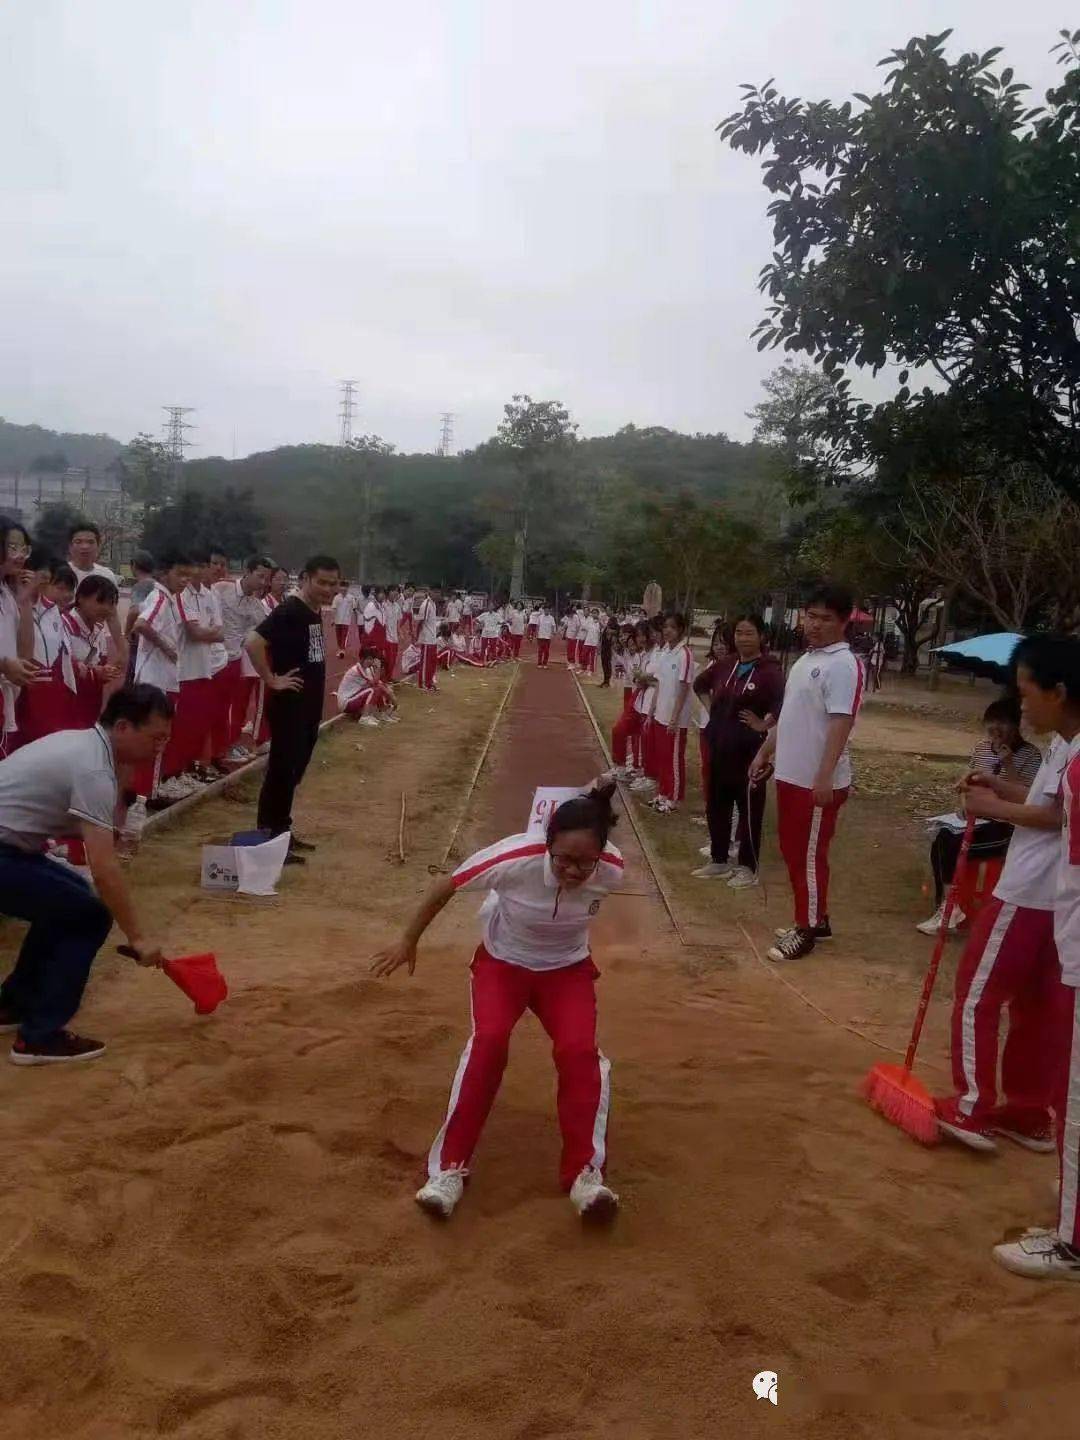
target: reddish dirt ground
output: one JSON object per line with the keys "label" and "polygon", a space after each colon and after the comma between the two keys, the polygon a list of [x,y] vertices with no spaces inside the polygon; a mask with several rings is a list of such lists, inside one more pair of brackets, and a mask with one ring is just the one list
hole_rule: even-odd
{"label": "reddish dirt ground", "polygon": [[[195,882],[200,841],[234,825],[238,804],[216,799],[149,844],[134,866],[138,887],[179,947],[218,950],[233,993],[214,1018],[196,1022],[164,979],[103,957],[83,1020],[112,1041],[108,1058],[75,1074],[3,1070],[10,1166],[0,1183],[0,1302],[9,1328],[0,1391],[10,1432],[84,1440],[336,1440],[359,1435],[400,1440],[682,1440],[779,1434],[807,1440],[973,1440],[1070,1433],[1079,1393],[1074,1295],[1018,1282],[992,1267],[986,1248],[1008,1222],[1048,1219],[1048,1174],[1028,1157],[1005,1156],[989,1171],[961,1152],[926,1152],[887,1128],[855,1098],[855,1083],[874,1056],[859,1039],[825,1025],[749,961],[734,915],[711,914],[704,948],[682,948],[654,895],[628,825],[619,826],[633,894],[607,902],[596,929],[601,1043],[614,1062],[611,1177],[624,1202],[613,1230],[584,1233],[557,1185],[553,1072],[543,1032],[526,1016],[461,1209],[447,1226],[430,1225],[411,1202],[468,1025],[467,962],[477,938],[476,901],[460,898],[431,929],[415,978],[370,979],[367,958],[399,925],[443,853],[493,710],[513,672],[464,672],[434,697],[403,693],[401,726],[372,733],[339,726],[321,741],[297,811],[319,854],[266,903],[201,895]],[[523,826],[535,783],[579,783],[602,766],[570,677],[522,665],[459,842],[465,850]],[[756,1401],[750,1382],[762,1368],[780,1372],[779,1408]],[[401,793],[408,794],[407,864],[394,863]]]}

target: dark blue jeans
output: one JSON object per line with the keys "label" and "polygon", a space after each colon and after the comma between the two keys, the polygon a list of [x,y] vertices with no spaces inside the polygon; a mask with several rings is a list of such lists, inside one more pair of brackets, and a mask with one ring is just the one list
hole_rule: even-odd
{"label": "dark blue jeans", "polygon": [[29,854],[0,843],[0,914],[31,923],[11,974],[0,986],[0,1003],[20,1021],[19,1035],[26,1043],[39,1043],[65,1028],[78,1009],[94,958],[104,943],[112,926],[112,914],[81,877],[39,854]]}

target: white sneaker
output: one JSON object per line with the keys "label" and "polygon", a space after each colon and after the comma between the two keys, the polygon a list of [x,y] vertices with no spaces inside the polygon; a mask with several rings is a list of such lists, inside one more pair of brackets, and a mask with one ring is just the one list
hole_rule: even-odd
{"label": "white sneaker", "polygon": [[655,788],[655,782],[650,778],[646,776],[642,776],[633,781],[630,787],[633,792],[643,792]]}
{"label": "white sneaker", "polygon": [[233,746],[225,758],[232,763],[246,763],[253,758],[253,752],[237,744]]}
{"label": "white sneaker", "polygon": [[1080,1252],[1062,1243],[1054,1231],[1029,1230],[1016,1241],[996,1245],[993,1249],[993,1258],[1004,1268],[1015,1274],[1034,1279],[1080,1280]]}
{"label": "white sneaker", "polygon": [[730,877],[733,873],[730,865],[714,862],[710,859],[709,863],[691,872],[693,878],[721,879]]}
{"label": "white sneaker", "polygon": [[383,723],[400,723],[400,717],[396,714],[388,714],[383,717]]}
{"label": "white sneaker", "polygon": [[594,1167],[587,1166],[580,1172],[573,1185],[570,1194],[571,1201],[582,1217],[587,1216],[591,1219],[604,1219],[612,1217],[618,1209],[619,1202],[618,1195],[605,1184],[602,1173]]}
{"label": "white sneaker", "polygon": [[373,716],[362,716],[358,722],[359,725],[371,728],[378,728],[379,721]]}
{"label": "white sneaker", "polygon": [[614,776],[618,781],[627,782],[632,778],[633,772],[626,766],[616,766],[613,772]]}
{"label": "white sneaker", "polygon": [[443,1218],[449,1218],[463,1194],[465,1171],[460,1169],[453,1169],[441,1172],[430,1178],[416,1194],[416,1201],[427,1213]]}
{"label": "white sneaker", "polygon": [[703,857],[711,861],[712,850],[711,843],[701,846],[698,853]]}
{"label": "white sneaker", "polygon": [[737,866],[728,882],[728,887],[734,889],[751,888],[757,886],[759,882],[758,875],[748,867]]}
{"label": "white sneaker", "polygon": [[[945,905],[940,905],[933,916],[916,926],[917,930],[924,935],[933,936],[939,933]],[[955,931],[966,919],[966,915],[955,905],[949,919],[949,932]]]}

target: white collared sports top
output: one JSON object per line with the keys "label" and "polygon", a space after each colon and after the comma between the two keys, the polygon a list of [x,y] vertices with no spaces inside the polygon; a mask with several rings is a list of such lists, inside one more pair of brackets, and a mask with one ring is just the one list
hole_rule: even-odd
{"label": "white collared sports top", "polygon": [[494,903],[485,904],[484,946],[494,958],[538,972],[576,964],[590,954],[588,926],[605,895],[621,887],[623,878],[623,859],[618,849],[608,843],[594,872],[581,888],[563,888],[552,868],[545,841],[525,833],[508,837],[470,856],[453,874],[454,891],[468,889],[493,891]]}
{"label": "white collared sports top", "polygon": [[[805,652],[792,667],[787,678],[783,703],[778,721],[775,767],[775,779],[808,789],[813,788],[826,742],[829,718],[838,715],[857,716],[863,693],[863,668],[846,641]],[[834,770],[833,789],[847,789],[852,783],[850,747],[846,746]]]}

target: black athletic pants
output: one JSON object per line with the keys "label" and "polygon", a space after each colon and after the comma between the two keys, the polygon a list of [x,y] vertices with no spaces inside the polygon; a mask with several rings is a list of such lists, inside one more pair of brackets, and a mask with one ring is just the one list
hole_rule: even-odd
{"label": "black athletic pants", "polygon": [[746,778],[735,783],[716,774],[715,760],[710,772],[710,792],[707,799],[707,815],[709,827],[712,862],[727,864],[731,835],[733,811],[737,810],[739,817],[739,864],[757,873],[759,866],[763,821],[766,799],[766,785],[762,783],[748,791]]}
{"label": "black athletic pants", "polygon": [[292,806],[295,792],[303,777],[319,734],[323,697],[321,693],[309,695],[305,692],[275,692],[267,697],[267,719],[271,735],[268,762],[258,804],[258,827],[276,835],[292,829]]}
{"label": "black athletic pants", "polygon": [[600,643],[600,659],[603,679],[602,683],[605,687],[610,685],[612,670],[612,641],[602,636]]}

